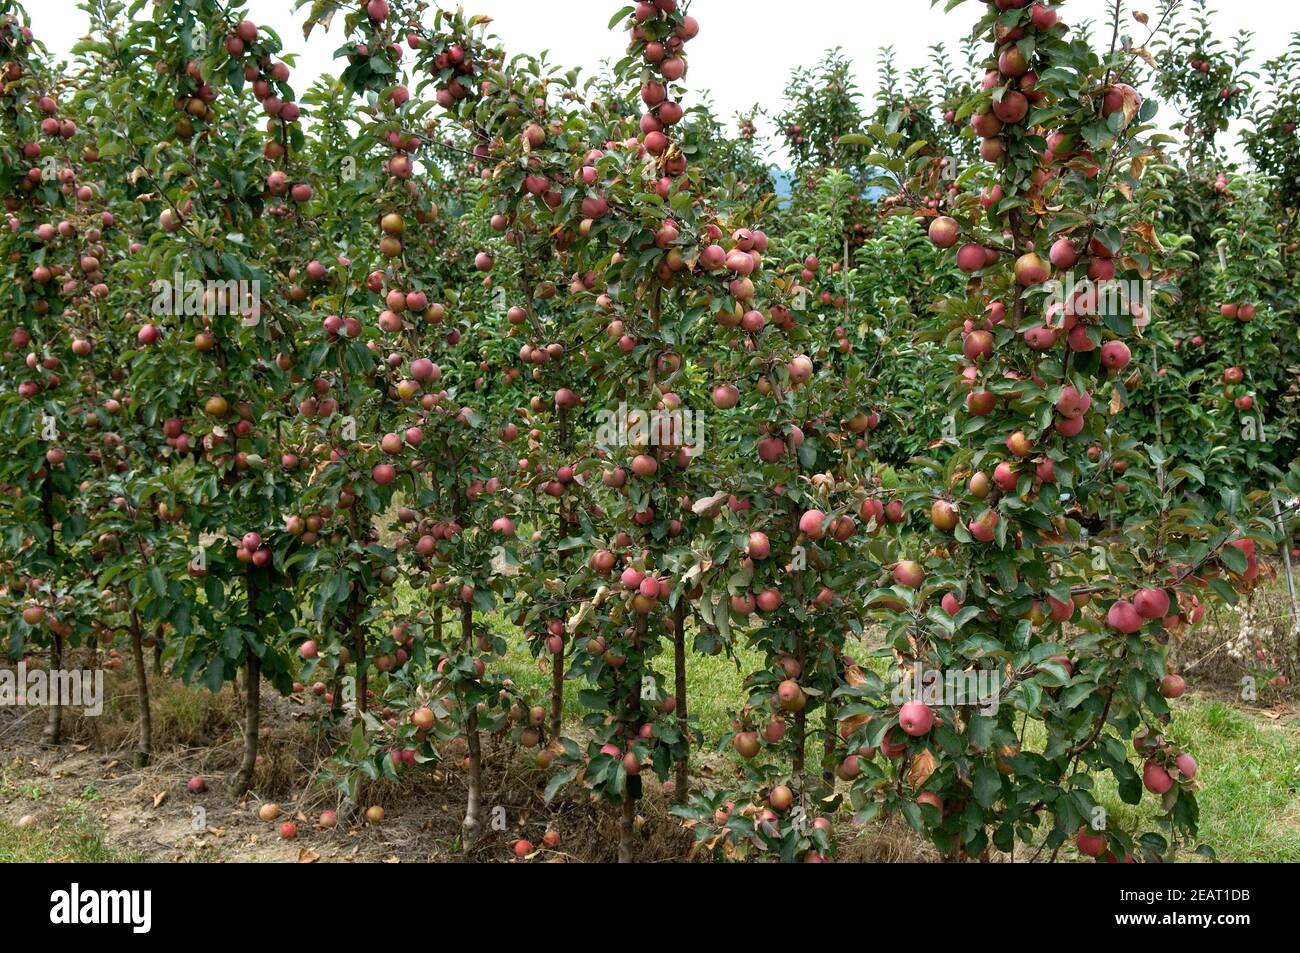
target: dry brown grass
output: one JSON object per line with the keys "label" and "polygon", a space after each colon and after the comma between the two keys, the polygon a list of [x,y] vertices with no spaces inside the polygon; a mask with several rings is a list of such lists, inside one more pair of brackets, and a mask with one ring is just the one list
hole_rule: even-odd
{"label": "dry brown grass", "polygon": [[[1268,578],[1234,607],[1220,606],[1209,609],[1202,623],[1189,631],[1176,645],[1179,672],[1203,685],[1236,693],[1245,677],[1253,679],[1258,696],[1293,697],[1297,676],[1297,637],[1291,612],[1291,603],[1280,563],[1263,563]],[[1268,682],[1277,674],[1286,675],[1290,687],[1269,686]]]}

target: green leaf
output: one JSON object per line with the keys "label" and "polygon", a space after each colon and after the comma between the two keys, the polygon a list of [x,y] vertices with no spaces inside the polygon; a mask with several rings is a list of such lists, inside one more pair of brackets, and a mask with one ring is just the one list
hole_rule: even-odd
{"label": "green leaf", "polygon": [[1235,546],[1224,546],[1219,552],[1219,560],[1229,570],[1240,575],[1247,571],[1249,564],[1247,555]]}
{"label": "green leaf", "polygon": [[549,780],[544,789],[543,794],[544,803],[549,805],[562,788],[574,780],[579,772],[576,767],[556,775]]}
{"label": "green leaf", "polygon": [[634,6],[625,6],[616,12],[609,21],[607,29],[612,30],[635,12]]}
{"label": "green leaf", "polygon": [[207,664],[201,683],[214,694],[220,691],[224,683],[224,664],[222,658],[218,657],[213,659]]}
{"label": "green leaf", "polygon": [[991,808],[998,798],[1001,790],[1001,775],[993,766],[983,765],[975,770],[973,777],[973,784],[975,797],[978,804],[986,809]]}
{"label": "green leaf", "polygon": [[1209,580],[1210,587],[1229,605],[1236,605],[1239,599],[1238,594],[1228,581],[1220,577],[1216,577]]}

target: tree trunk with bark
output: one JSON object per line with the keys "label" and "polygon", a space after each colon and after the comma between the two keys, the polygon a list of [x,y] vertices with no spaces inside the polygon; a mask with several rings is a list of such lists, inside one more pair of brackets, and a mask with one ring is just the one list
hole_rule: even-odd
{"label": "tree trunk with bark", "polygon": [[[62,737],[62,705],[57,689],[62,680],[57,676],[63,665],[63,639],[58,633],[52,633],[49,663],[49,687],[47,722],[41,737],[42,744],[53,747],[60,744]],[[52,562],[57,562],[57,551],[55,541],[55,525],[53,509],[53,487],[48,476],[42,483],[42,513],[47,531],[46,554]]]}
{"label": "tree trunk with bark", "polygon": [[685,626],[687,613],[687,604],[684,595],[674,608],[673,625],[675,693],[675,710],[679,731],[686,742],[688,754],[677,760],[674,799],[678,803],[684,803],[689,785],[689,730],[687,704],[686,640]]}
{"label": "tree trunk with bark", "polygon": [[[237,799],[245,795],[251,786],[257,759],[260,722],[260,696],[261,660],[255,655],[251,645],[246,647],[245,680],[245,707],[244,744],[241,764],[231,785],[231,796]],[[256,610],[257,589],[251,569],[246,575],[247,601],[250,624],[254,624],[257,617]]]}
{"label": "tree trunk with bark", "polygon": [[635,828],[636,805],[630,791],[625,790],[623,798],[619,829],[618,854],[618,863],[633,863],[633,843]]}
{"label": "tree trunk with bark", "polygon": [[[468,749],[467,794],[466,814],[462,824],[462,846],[467,853],[477,842],[482,830],[482,803],[481,750],[476,706],[466,700],[462,701],[465,707],[467,745]],[[461,639],[463,648],[467,650],[473,645],[473,605],[467,602],[462,608],[461,619]]]}
{"label": "tree trunk with bark", "polygon": [[255,656],[250,648],[246,662],[245,708],[244,743],[241,764],[231,786],[231,796],[237,800],[249,791],[254,774],[258,751],[258,737],[260,718],[260,659]]}
{"label": "tree trunk with bark", "polygon": [[152,727],[150,697],[145,664],[145,656],[139,618],[136,610],[131,611],[131,641],[138,697],[138,734],[137,750],[134,756],[134,767],[139,768],[147,766],[152,758]]}
{"label": "tree trunk with bark", "polygon": [[63,666],[63,638],[55,632],[52,636],[49,661],[49,688],[47,721],[41,736],[42,744],[51,747],[59,745],[62,738],[62,706],[58,688],[62,680],[58,675]]}

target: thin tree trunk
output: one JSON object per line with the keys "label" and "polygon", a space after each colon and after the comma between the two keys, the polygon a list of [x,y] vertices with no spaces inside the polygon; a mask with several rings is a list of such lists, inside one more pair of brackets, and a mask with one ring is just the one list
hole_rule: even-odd
{"label": "thin tree trunk", "polygon": [[567,648],[567,642],[562,648],[560,653],[554,655],[552,661],[552,674],[550,728],[550,738],[555,739],[560,737],[562,728],[563,705],[565,674],[565,663]]}
{"label": "thin tree trunk", "polygon": [[[365,626],[359,622],[365,612],[364,597],[359,583],[353,579],[346,612],[347,623],[356,659],[354,725],[360,724],[364,730],[364,717],[368,704],[368,660],[366,652],[366,635]],[[364,528],[362,504],[358,501],[349,511],[349,528],[353,539],[369,538],[372,519],[368,510],[364,511]]]}
{"label": "thin tree trunk", "polygon": [[[83,648],[86,658],[85,669],[94,673],[100,668],[99,659],[99,637],[98,630],[92,630]],[[99,746],[101,742],[101,737],[98,726],[99,719],[88,719],[87,723],[95,746]]]}
{"label": "thin tree trunk", "polygon": [[337,717],[341,715],[343,703],[343,690],[344,668],[340,666],[334,677],[330,703],[332,716]]}
{"label": "thin tree trunk", "polygon": [[41,737],[42,743],[47,746],[56,746],[60,744],[62,736],[62,706],[57,687],[63,682],[58,675],[63,666],[63,641],[61,636],[52,632],[49,663],[49,686],[47,722]]}
{"label": "thin tree trunk", "polygon": [[829,786],[833,786],[835,778],[834,770],[836,765],[837,732],[836,717],[836,704],[829,696],[825,702],[825,733],[823,753],[823,780]]}
{"label": "thin tree trunk", "polygon": [[687,702],[686,644],[685,627],[687,603],[684,595],[674,608],[673,621],[675,696],[675,710],[679,731],[686,742],[688,754],[678,759],[676,766],[676,773],[674,799],[677,803],[684,803],[689,785],[689,753],[690,743]]}
{"label": "thin tree trunk", "polygon": [[[239,798],[246,794],[252,783],[258,750],[258,737],[260,717],[260,682],[261,662],[249,645],[245,650],[246,654],[244,750],[240,767],[232,783],[231,790],[232,797]],[[256,619],[256,606],[257,588],[250,568],[246,576],[247,604],[251,623]]]}
{"label": "thin tree trunk", "polygon": [[[638,775],[625,777],[619,833],[617,857],[619,863],[633,863],[633,837],[637,798],[640,794],[640,779]],[[616,669],[614,677],[615,718],[622,723],[628,738],[633,738],[642,717],[641,685],[631,685],[631,692]],[[632,650],[642,655],[649,618],[638,613],[632,629]],[[660,328],[663,285],[656,282],[649,308],[650,323],[657,332]],[[657,353],[650,348],[647,352],[647,394],[653,395],[657,384]],[[624,710],[618,711],[620,704]]]}
{"label": "thin tree trunk", "polygon": [[633,863],[633,840],[635,825],[635,816],[636,812],[635,801],[629,790],[624,791],[619,831],[618,852],[618,863]]}
{"label": "thin tree trunk", "polygon": [[[60,743],[62,735],[62,706],[57,689],[62,680],[57,677],[57,672],[63,668],[63,639],[58,633],[52,632],[51,637],[49,669],[50,674],[47,722],[41,737],[42,743],[49,746],[56,746]],[[46,545],[46,553],[52,562],[57,562],[53,508],[53,486],[48,476],[42,481],[42,513],[48,534]]]}
{"label": "thin tree trunk", "polygon": [[[639,724],[642,719],[642,685],[629,683],[622,678],[622,669],[615,669],[614,677],[615,716],[624,726],[626,737],[634,738]],[[625,775],[619,828],[618,863],[632,863],[634,858],[633,841],[636,801],[641,795],[641,781],[639,775]],[[648,628],[648,617],[637,613],[632,630],[632,644],[634,652],[642,652]]]}
{"label": "thin tree trunk", "polygon": [[366,655],[365,636],[360,627],[355,627],[353,634],[353,650],[356,656],[355,699],[354,722],[364,724],[363,716],[366,710],[368,690],[368,669]]}
{"label": "thin tree trunk", "polygon": [[137,750],[134,757],[134,767],[142,768],[148,765],[152,756],[152,730],[150,696],[145,665],[145,659],[138,615],[135,610],[131,611],[131,642],[138,696],[138,727],[139,733]]}
{"label": "thin tree trunk", "polygon": [[[160,623],[154,628],[153,663],[155,674],[162,676],[163,660],[164,630],[164,625]],[[161,528],[161,521],[156,512],[153,518],[153,525],[156,532]]]}
{"label": "thin tree trunk", "polygon": [[244,747],[241,765],[232,783],[231,794],[234,798],[242,797],[250,788],[255,768],[258,750],[258,736],[260,716],[260,660],[249,648],[246,664]]}
{"label": "thin tree trunk", "polygon": [[[481,752],[476,705],[469,703],[468,699],[464,699],[465,709],[465,720],[468,750],[467,806],[465,818],[462,823],[462,847],[467,852],[476,844],[482,829],[482,819]],[[461,620],[462,647],[467,650],[472,646],[472,624],[473,604],[467,603],[462,607]]]}
{"label": "thin tree trunk", "polygon": [[[799,788],[801,795],[805,788],[806,720],[806,707],[802,707],[795,713],[793,740],[792,772],[799,780]],[[801,627],[797,627],[795,637],[795,656],[799,669],[799,677],[802,681],[808,677],[804,634]],[[802,606],[804,593],[802,575],[797,568],[793,574],[793,587],[796,600]],[[798,509],[791,504],[791,517],[794,522],[794,531],[797,537],[799,532],[798,523],[800,516]]]}

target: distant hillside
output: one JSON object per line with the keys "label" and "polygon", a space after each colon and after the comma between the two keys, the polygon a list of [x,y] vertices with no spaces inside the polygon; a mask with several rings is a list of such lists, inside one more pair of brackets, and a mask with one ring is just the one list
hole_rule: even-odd
{"label": "distant hillside", "polygon": [[[781,204],[785,204],[789,199],[792,193],[792,176],[788,171],[773,167],[771,171],[771,176],[776,194]],[[873,203],[886,194],[888,190],[876,186],[865,189],[862,196]]]}

